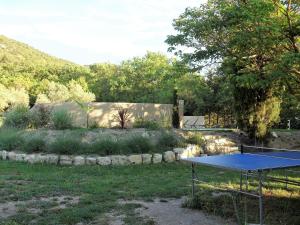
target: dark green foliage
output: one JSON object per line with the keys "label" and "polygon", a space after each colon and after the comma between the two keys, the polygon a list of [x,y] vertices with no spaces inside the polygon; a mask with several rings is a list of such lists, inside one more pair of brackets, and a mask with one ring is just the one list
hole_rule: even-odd
{"label": "dark green foliage", "polygon": [[156,150],[154,145],[150,140],[149,138],[141,136],[134,136],[130,137],[121,141],[125,151],[133,153],[148,153],[152,152]]}
{"label": "dark green foliage", "polygon": [[30,122],[32,127],[35,128],[39,128],[46,127],[49,125],[51,118],[51,114],[50,110],[47,109],[47,107],[40,105],[35,110],[30,112]]}
{"label": "dark green foliage", "polygon": [[178,109],[179,111],[178,106],[178,98],[177,91],[175,88],[173,91],[173,107],[172,122],[174,128],[178,128],[179,126],[179,114]]}
{"label": "dark green foliage", "polygon": [[[208,65],[216,68],[215,74],[219,76],[221,81],[229,81],[234,99],[231,103],[227,98],[230,89],[225,84],[225,92],[218,90],[212,96],[216,94],[220,97],[225,96],[221,103],[227,112],[229,107],[224,107],[224,103],[235,109],[237,119],[239,127],[248,131],[251,137],[263,138],[274,123],[278,122],[281,106],[280,106],[282,94],[287,91],[299,96],[300,53],[298,27],[291,24],[299,24],[300,18],[298,11],[299,3],[293,2],[291,8],[291,1],[252,0],[248,1],[228,0],[211,0],[199,7],[189,8],[174,22],[174,27],[179,34],[169,36],[167,40],[171,51],[176,50],[178,55],[198,69]],[[182,46],[194,49],[188,53],[182,52]],[[217,101],[214,105],[218,108]]]}
{"label": "dark green foliage", "polygon": [[60,109],[52,112],[51,117],[52,124],[54,129],[61,130],[65,129],[69,129],[73,127],[72,123],[73,123],[72,115],[65,109]]}
{"label": "dark green foliage", "polygon": [[101,155],[107,155],[120,154],[122,146],[120,143],[115,140],[111,139],[113,138],[106,137],[108,138],[102,138],[93,143],[88,146],[87,152]]}
{"label": "dark green foliage", "polygon": [[10,151],[18,149],[23,143],[23,139],[19,134],[18,130],[12,129],[0,129],[0,149]]}
{"label": "dark green foliage", "polygon": [[43,137],[37,134],[34,134],[36,135],[26,137],[22,145],[21,150],[28,153],[39,152],[45,152],[46,150],[46,145],[45,141]]}
{"label": "dark green foliage", "polygon": [[3,123],[4,127],[13,128],[28,128],[28,127],[30,124],[30,120],[29,111],[28,107],[20,105],[15,107],[6,113],[5,114],[5,118]]}
{"label": "dark green foliage", "polygon": [[202,134],[200,133],[195,133],[188,135],[188,136],[186,140],[187,143],[191,144],[195,144],[201,146],[205,143],[205,139],[204,139]]}
{"label": "dark green foliage", "polygon": [[162,131],[159,137],[158,141],[158,145],[165,147],[173,147],[177,146],[179,142],[178,138],[173,132],[163,131]]}
{"label": "dark green foliage", "polygon": [[149,140],[151,139],[141,136],[134,136],[130,137],[116,140],[109,137],[105,138],[102,138],[91,144],[90,144],[86,150],[89,153],[93,153],[101,155],[108,155],[125,154],[125,155],[133,153],[149,153],[154,151],[155,150],[159,151],[159,149],[156,149],[154,144]]}
{"label": "dark green foliage", "polygon": [[145,128],[151,130],[157,130],[161,128],[160,124],[158,122],[154,121],[147,120],[141,119],[136,119],[133,125],[134,128]]}
{"label": "dark green foliage", "polygon": [[62,136],[64,137],[59,137],[48,145],[47,150],[49,153],[66,154],[70,154],[70,155],[74,154],[83,153],[85,152],[85,147],[82,143],[80,139],[77,138],[79,137],[73,136]]}

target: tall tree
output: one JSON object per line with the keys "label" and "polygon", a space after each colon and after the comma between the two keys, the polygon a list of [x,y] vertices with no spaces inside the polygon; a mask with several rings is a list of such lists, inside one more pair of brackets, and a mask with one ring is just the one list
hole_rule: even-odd
{"label": "tall tree", "polygon": [[[167,40],[171,51],[177,50],[176,53],[196,67],[200,68],[207,64],[217,66],[231,81],[235,103],[235,109],[239,126],[249,132],[251,136],[264,137],[269,127],[279,120],[281,98],[283,91],[282,84],[293,86],[287,83],[288,77],[295,77],[299,66],[299,33],[298,29],[299,23],[299,0],[293,1],[251,0],[209,0],[208,3],[202,5],[198,8],[188,8],[179,18],[174,21],[174,28],[178,31],[177,35],[169,36]],[[186,46],[194,50],[187,53],[180,50],[179,46]],[[288,61],[288,69],[281,62],[285,60]]]}

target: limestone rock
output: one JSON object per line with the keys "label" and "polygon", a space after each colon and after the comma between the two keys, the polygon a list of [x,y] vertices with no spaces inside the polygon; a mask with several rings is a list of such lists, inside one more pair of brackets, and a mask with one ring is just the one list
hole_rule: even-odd
{"label": "limestone rock", "polygon": [[53,164],[58,164],[59,158],[59,156],[54,154],[50,154],[46,155],[46,163]]}
{"label": "limestone rock", "polygon": [[180,160],[181,159],[183,154],[185,150],[184,148],[174,148],[173,151],[175,154],[175,158],[176,160]]}
{"label": "limestone rock", "polygon": [[16,153],[16,161],[22,161],[20,162],[25,161],[26,154],[22,153],[18,153],[17,155]]}
{"label": "limestone rock", "polygon": [[1,156],[2,160],[7,160],[7,158],[8,152],[6,150],[2,150]]}
{"label": "limestone rock", "polygon": [[150,154],[142,154],[142,163],[145,164],[151,164],[152,160],[152,155]]}
{"label": "limestone rock", "polygon": [[16,160],[16,153],[14,152],[8,152],[8,159],[14,161]]}
{"label": "limestone rock", "polygon": [[136,155],[132,155],[128,156],[128,158],[130,162],[130,164],[142,164],[142,156],[137,154]]}
{"label": "limestone rock", "polygon": [[46,163],[47,161],[47,155],[43,154],[36,154],[36,156],[34,162],[35,163]]}
{"label": "limestone rock", "polygon": [[271,131],[271,136],[274,138],[278,138],[278,137],[277,133],[273,131],[272,133]]}
{"label": "limestone rock", "polygon": [[74,159],[74,165],[84,165],[85,163],[86,162],[84,157],[82,156],[75,156]]}
{"label": "limestone rock", "polygon": [[101,165],[102,166],[111,165],[112,162],[110,157],[106,156],[108,157],[97,157],[97,164]]}
{"label": "limestone rock", "polygon": [[35,161],[36,155],[34,154],[27,154],[25,157],[25,162],[28,162],[32,164],[36,162]]}
{"label": "limestone rock", "polygon": [[96,165],[97,161],[97,158],[92,156],[88,156],[86,159],[86,164],[89,165]]}
{"label": "limestone rock", "polygon": [[202,153],[204,153],[202,149],[202,148],[197,145],[189,144],[181,156],[181,158],[185,158],[198,156]]}
{"label": "limestone rock", "polygon": [[175,161],[175,153],[172,151],[168,151],[164,152],[163,158],[165,162],[171,162]]}
{"label": "limestone rock", "polygon": [[162,154],[155,153],[153,156],[152,161],[154,164],[161,163],[162,161]]}
{"label": "limestone rock", "polygon": [[72,165],[73,161],[73,157],[71,156],[65,155],[61,155],[60,158],[59,162],[61,166],[62,165]]}
{"label": "limestone rock", "polygon": [[115,155],[111,156],[112,165],[129,165],[130,163],[130,162],[127,156],[121,155]]}

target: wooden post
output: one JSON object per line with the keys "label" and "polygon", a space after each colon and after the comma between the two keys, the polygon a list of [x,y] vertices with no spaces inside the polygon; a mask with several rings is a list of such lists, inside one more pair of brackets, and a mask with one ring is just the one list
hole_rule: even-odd
{"label": "wooden post", "polygon": [[184,110],[184,100],[178,100],[178,108],[179,124],[179,128],[181,129],[183,128],[183,124]]}

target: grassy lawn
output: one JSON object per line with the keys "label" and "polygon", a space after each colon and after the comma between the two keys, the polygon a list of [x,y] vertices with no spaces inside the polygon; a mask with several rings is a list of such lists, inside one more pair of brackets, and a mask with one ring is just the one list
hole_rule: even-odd
{"label": "grassy lawn", "polygon": [[[119,215],[125,215],[124,222],[129,225],[152,225],[153,221],[142,218],[134,211],[140,205],[132,204],[119,205],[118,200],[123,199],[140,199],[151,202],[154,198],[175,198],[188,195],[191,189],[190,174],[190,166],[178,163],[136,166],[120,167],[104,167],[94,166],[72,167],[60,167],[48,165],[30,165],[22,163],[0,161],[0,204],[7,202],[18,201],[25,203],[18,205],[16,214],[3,220],[0,224],[24,224],[30,224],[49,225],[87,223],[93,221],[99,221],[94,224],[108,224],[107,214],[112,212]],[[297,220],[296,214],[300,215],[299,211],[300,207],[299,200],[300,190],[293,194],[292,200],[290,198],[291,192],[282,191],[281,186],[276,186],[274,192],[277,197],[272,201],[272,207],[267,206],[268,220],[280,217],[282,212],[272,212],[273,206],[280,211],[282,207],[292,220]],[[199,195],[196,201],[201,199],[201,203],[197,202],[187,203],[191,207],[203,209],[211,213],[226,216],[234,216],[233,212],[224,214],[224,209],[228,211],[232,205],[231,200],[209,197],[211,190],[206,187],[206,193]],[[206,170],[204,178],[212,183],[235,186],[239,183],[239,174],[234,172],[224,173],[214,169],[199,166],[200,171]],[[56,208],[58,196],[80,197],[78,204],[70,204],[65,208]],[[40,199],[53,197],[50,202],[40,201]],[[39,208],[38,212],[32,213],[31,207]],[[225,208],[220,205],[220,201],[225,205],[231,205]],[[298,224],[296,223],[282,223],[278,220],[278,224]],[[33,199],[38,199],[33,202],[27,202]],[[230,178],[230,185],[226,182]]]}

